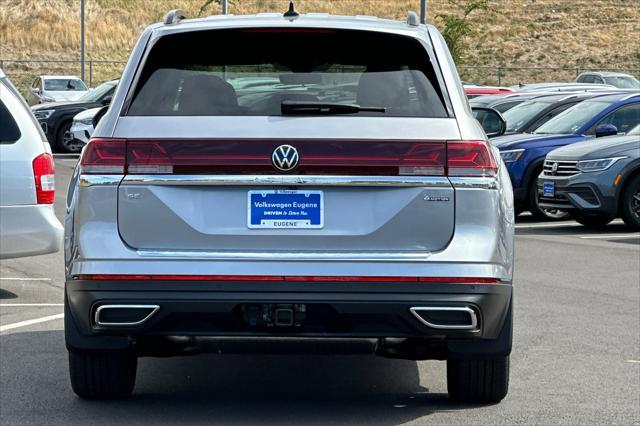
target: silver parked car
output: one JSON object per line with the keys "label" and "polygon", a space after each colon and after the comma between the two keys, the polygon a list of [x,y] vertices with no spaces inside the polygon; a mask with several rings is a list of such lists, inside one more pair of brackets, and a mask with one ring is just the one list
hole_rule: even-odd
{"label": "silver parked car", "polygon": [[576,83],[601,84],[607,84],[622,89],[640,89],[640,81],[631,75],[616,72],[596,71],[591,71],[580,74],[576,79]]}
{"label": "silver parked car", "polygon": [[51,102],[72,101],[77,100],[90,91],[83,81],[79,78],[75,76],[52,76],[46,75],[37,77],[32,83],[28,90],[27,97],[27,102],[32,105]]}
{"label": "silver parked car", "polygon": [[55,190],[55,176],[54,163],[49,144],[41,129],[29,108],[17,90],[0,69],[0,259],[30,256],[57,252],[62,246],[63,229],[53,210]]}
{"label": "silver parked car", "polygon": [[83,398],[127,397],[133,390],[138,356],[207,350],[201,337],[255,337],[374,338],[379,355],[398,358],[447,360],[449,394],[458,401],[497,402],[507,394],[512,331],[513,195],[509,177],[499,156],[472,115],[445,41],[434,26],[419,25],[413,12],[406,22],[289,12],[282,15],[218,16],[190,21],[174,10],[161,22],[146,29],[133,50],[110,107],[85,148],[69,192],[66,225],[66,278],[65,331],[73,390]]}

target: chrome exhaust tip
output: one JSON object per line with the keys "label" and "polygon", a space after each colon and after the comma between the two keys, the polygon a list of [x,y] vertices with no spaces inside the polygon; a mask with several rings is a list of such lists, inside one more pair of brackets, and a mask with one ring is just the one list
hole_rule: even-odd
{"label": "chrome exhaust tip", "polygon": [[467,306],[461,307],[449,307],[435,306],[433,307],[411,307],[410,312],[420,323],[434,329],[449,330],[461,330],[478,331],[478,318],[475,310]]}
{"label": "chrome exhaust tip", "polygon": [[121,305],[100,305],[96,310],[94,316],[94,322],[96,326],[105,327],[128,327],[141,325],[149,320],[160,309],[160,305],[131,305],[123,304]]}

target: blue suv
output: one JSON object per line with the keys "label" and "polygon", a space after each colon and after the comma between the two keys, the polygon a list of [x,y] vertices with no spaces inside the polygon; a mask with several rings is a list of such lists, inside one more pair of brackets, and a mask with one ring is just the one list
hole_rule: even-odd
{"label": "blue suv", "polygon": [[491,143],[498,147],[509,172],[514,189],[516,213],[529,210],[536,218],[546,220],[563,218],[568,214],[560,210],[544,209],[538,205],[537,188],[537,177],[541,173],[545,157],[549,152],[558,147],[599,137],[627,132],[640,123],[640,92],[634,93],[625,92],[618,94],[603,94],[580,103],[566,110],[549,121],[530,134],[517,134],[504,136],[492,139]]}

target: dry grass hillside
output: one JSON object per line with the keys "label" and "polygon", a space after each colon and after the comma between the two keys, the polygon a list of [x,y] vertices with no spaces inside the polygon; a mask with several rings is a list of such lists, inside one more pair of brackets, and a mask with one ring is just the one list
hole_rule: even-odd
{"label": "dry grass hillside", "polygon": [[[492,12],[474,12],[470,17],[476,35],[468,39],[468,49],[462,66],[487,66],[589,68],[640,68],[640,0],[490,0]],[[8,60],[77,60],[79,56],[79,0],[0,0],[0,58],[8,75],[22,85],[35,74],[69,72],[79,74],[79,63],[15,63]],[[87,0],[87,56],[94,60],[125,61],[139,34],[146,25],[159,20],[168,9],[180,8],[195,17],[205,0]],[[419,10],[419,0],[296,0],[298,11],[374,15],[394,19],[405,19],[407,9]],[[575,70],[562,72],[520,71],[505,69],[503,73],[502,84],[511,84],[521,81],[568,80],[575,76]],[[289,0],[231,0],[230,14],[247,14],[266,11],[285,11]],[[439,14],[461,14],[461,8],[455,4],[466,0],[428,0],[428,20],[440,26]],[[92,82],[117,76],[123,64],[93,63]],[[495,84],[495,69],[463,69],[464,78]],[[203,15],[218,13],[220,7],[214,2]]]}

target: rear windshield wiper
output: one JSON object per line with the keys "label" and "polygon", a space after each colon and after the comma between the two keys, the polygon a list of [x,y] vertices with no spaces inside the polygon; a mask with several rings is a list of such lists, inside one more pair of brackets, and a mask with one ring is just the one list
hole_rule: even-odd
{"label": "rear windshield wiper", "polygon": [[386,107],[364,107],[354,104],[328,103],[324,102],[302,101],[290,101],[286,100],[281,103],[281,111],[282,115],[304,115],[327,114],[349,114],[361,112],[386,112]]}

